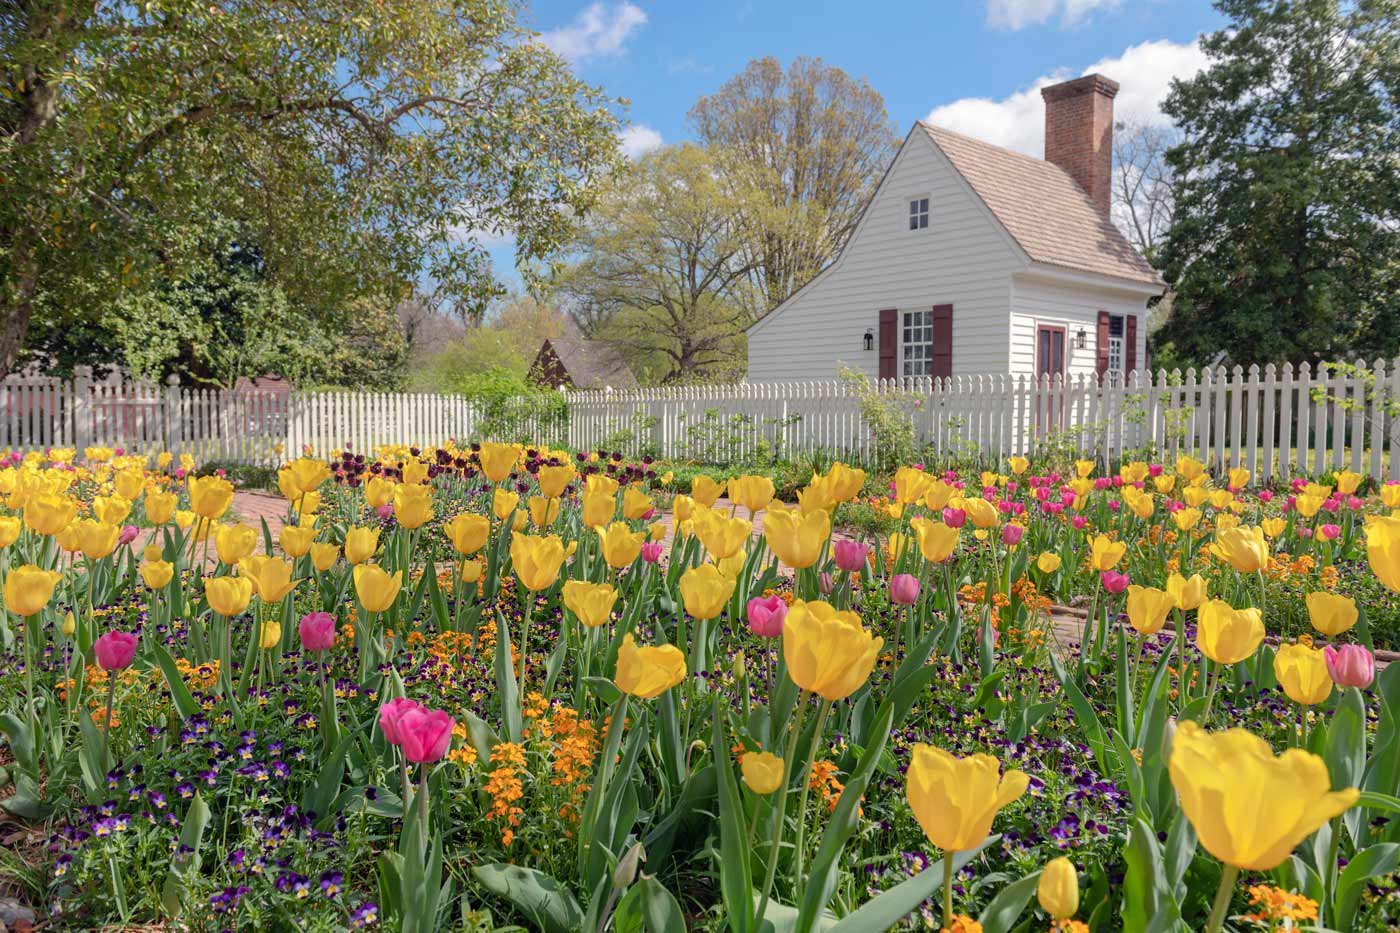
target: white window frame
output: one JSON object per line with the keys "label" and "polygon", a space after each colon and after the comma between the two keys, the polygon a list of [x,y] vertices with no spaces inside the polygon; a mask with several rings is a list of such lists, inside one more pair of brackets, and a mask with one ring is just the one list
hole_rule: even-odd
{"label": "white window frame", "polygon": [[900,338],[899,373],[901,377],[932,376],[933,340],[933,309],[901,310],[899,320]]}
{"label": "white window frame", "polygon": [[927,229],[929,224],[931,198],[927,195],[918,195],[908,199],[909,208],[908,217],[909,228],[910,232]]}
{"label": "white window frame", "polygon": [[[1126,315],[1109,314],[1108,364],[1108,372],[1118,375],[1124,375],[1124,369],[1126,357]],[[1117,334],[1114,333],[1115,323],[1117,327]]]}

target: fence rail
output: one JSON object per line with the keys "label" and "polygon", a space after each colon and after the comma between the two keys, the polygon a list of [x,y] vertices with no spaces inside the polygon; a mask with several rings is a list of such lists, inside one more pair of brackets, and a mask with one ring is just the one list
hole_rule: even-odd
{"label": "fence rail", "polygon": [[461,396],[425,393],[297,392],[257,389],[206,389],[178,385],[115,384],[11,377],[0,383],[0,448],[98,445],[194,454],[199,461],[274,462],[282,451],[325,451],[345,445],[366,452],[384,444],[432,445],[447,440],[506,439],[587,449],[600,447],[716,461],[823,451],[864,461],[880,458],[896,433],[939,453],[996,459],[1054,448],[1108,461],[1141,450],[1164,456],[1191,454],[1218,468],[1241,464],[1263,479],[1347,468],[1381,479],[1400,479],[1400,365],[1399,361],[1357,365],[1338,364],[1142,372],[1121,379],[1015,377],[1001,374],[864,383],[838,380],[559,393],[552,405],[524,399],[490,405]]}

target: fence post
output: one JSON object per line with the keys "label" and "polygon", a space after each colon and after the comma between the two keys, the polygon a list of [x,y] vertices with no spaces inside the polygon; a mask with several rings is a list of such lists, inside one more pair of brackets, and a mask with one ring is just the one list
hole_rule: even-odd
{"label": "fence post", "polygon": [[78,367],[75,371],[73,383],[73,445],[80,452],[92,444],[93,416],[93,394],[92,373],[90,367]]}
{"label": "fence post", "polygon": [[177,374],[173,373],[167,377],[163,401],[163,430],[164,448],[178,459],[183,441],[183,421],[182,417],[180,381]]}

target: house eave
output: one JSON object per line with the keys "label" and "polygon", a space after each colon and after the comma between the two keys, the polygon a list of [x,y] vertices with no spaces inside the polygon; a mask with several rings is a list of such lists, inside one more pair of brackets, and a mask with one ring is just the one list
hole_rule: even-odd
{"label": "house eave", "polygon": [[1015,278],[1115,292],[1140,297],[1145,300],[1162,295],[1166,290],[1166,283],[1159,277],[1153,282],[1070,268],[1036,261],[1031,261],[1024,270],[1014,273]]}

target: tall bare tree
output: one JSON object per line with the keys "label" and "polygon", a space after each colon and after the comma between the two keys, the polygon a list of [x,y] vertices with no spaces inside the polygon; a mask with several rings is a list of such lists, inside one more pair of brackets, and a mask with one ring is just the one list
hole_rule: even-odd
{"label": "tall bare tree", "polygon": [[689,144],[654,151],[617,176],[616,183],[599,198],[574,249],[575,261],[556,273],[555,291],[586,335],[614,345],[643,380],[670,383],[725,379],[743,374],[742,330],[754,321],[750,276],[753,265],[737,217],[752,209],[725,186],[705,149]]}
{"label": "tall bare tree", "polygon": [[1173,191],[1174,174],[1166,159],[1167,151],[1180,142],[1180,133],[1173,127],[1136,120],[1117,122],[1114,130],[1112,197],[1113,220],[1120,230],[1142,254],[1152,261],[1172,224],[1175,206]]}
{"label": "tall bare tree", "polygon": [[775,58],[753,60],[714,94],[699,100],[688,115],[697,137],[710,150],[736,200],[742,203],[742,244],[757,286],[758,313],[766,313],[809,280],[840,251],[895,151],[899,140],[881,95],[866,82],[816,58],[797,58],[786,71]]}

